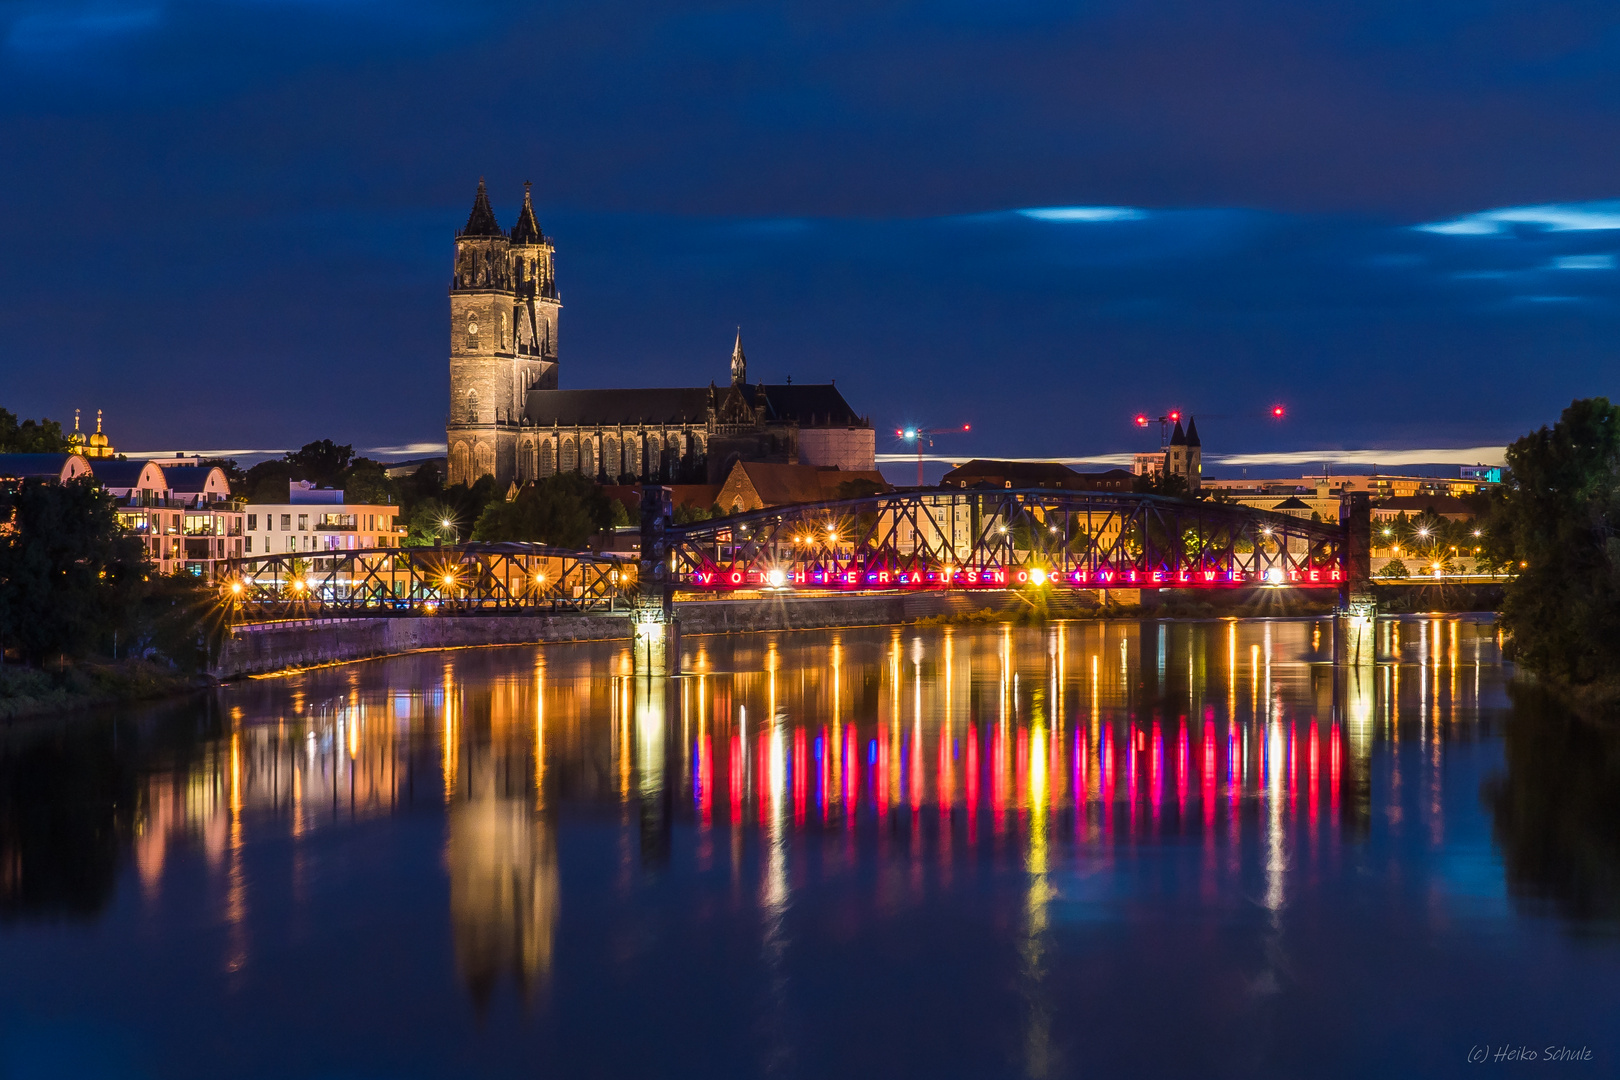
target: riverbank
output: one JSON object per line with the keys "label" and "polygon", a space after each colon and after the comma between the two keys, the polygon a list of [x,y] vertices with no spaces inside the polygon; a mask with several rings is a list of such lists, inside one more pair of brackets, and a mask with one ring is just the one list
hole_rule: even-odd
{"label": "riverbank", "polygon": [[10,665],[0,668],[0,721],[68,712],[102,706],[147,701],[184,694],[206,686],[212,681],[202,677],[180,675],[167,668],[147,661],[131,660],[105,663],[81,663],[54,671]]}

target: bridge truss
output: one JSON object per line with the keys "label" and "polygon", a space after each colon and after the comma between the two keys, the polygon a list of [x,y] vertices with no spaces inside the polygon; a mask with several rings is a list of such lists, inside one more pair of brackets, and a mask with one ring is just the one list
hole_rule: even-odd
{"label": "bridge truss", "polygon": [[613,610],[636,583],[638,565],[633,559],[525,543],[477,543],[451,546],[386,548],[266,555],[223,562],[215,577],[236,621],[354,616],[496,613],[515,614]]}
{"label": "bridge truss", "polygon": [[1347,577],[1345,537],[1338,523],[1319,523],[1236,505],[1141,495],[1035,489],[901,492],[832,502],[786,506],[668,529],[666,536],[669,581],[680,589],[712,591],[772,588],[812,591],[952,589],[1002,589],[1044,584],[1074,588],[1222,588],[1260,586],[1338,587]]}

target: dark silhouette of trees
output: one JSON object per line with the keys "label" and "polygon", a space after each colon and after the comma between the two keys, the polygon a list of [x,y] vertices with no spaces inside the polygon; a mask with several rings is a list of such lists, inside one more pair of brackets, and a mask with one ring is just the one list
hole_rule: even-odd
{"label": "dark silhouette of trees", "polygon": [[1620,688],[1620,498],[1620,410],[1603,397],[1574,401],[1551,428],[1545,427],[1513,443],[1506,452],[1511,474],[1489,524],[1487,541],[1500,560],[1506,552],[1515,575],[1506,587],[1502,616],[1505,627],[1512,633],[1514,658],[1543,679],[1572,693],[1612,697],[1605,689]]}

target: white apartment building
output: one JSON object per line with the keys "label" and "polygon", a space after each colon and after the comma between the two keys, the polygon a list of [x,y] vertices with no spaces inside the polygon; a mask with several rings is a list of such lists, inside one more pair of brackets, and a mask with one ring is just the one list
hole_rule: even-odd
{"label": "white apartment building", "polygon": [[290,485],[288,504],[259,503],[247,505],[243,555],[247,557],[283,554],[315,554],[399,546],[407,530],[396,505],[345,504],[343,491],[317,488],[308,482],[296,481]]}

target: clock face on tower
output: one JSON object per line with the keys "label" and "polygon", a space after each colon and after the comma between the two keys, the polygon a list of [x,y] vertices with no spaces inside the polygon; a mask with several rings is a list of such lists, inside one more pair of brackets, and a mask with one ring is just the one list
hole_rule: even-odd
{"label": "clock face on tower", "polygon": [[478,334],[479,328],[476,318],[469,320],[467,333],[471,336],[475,336]]}

